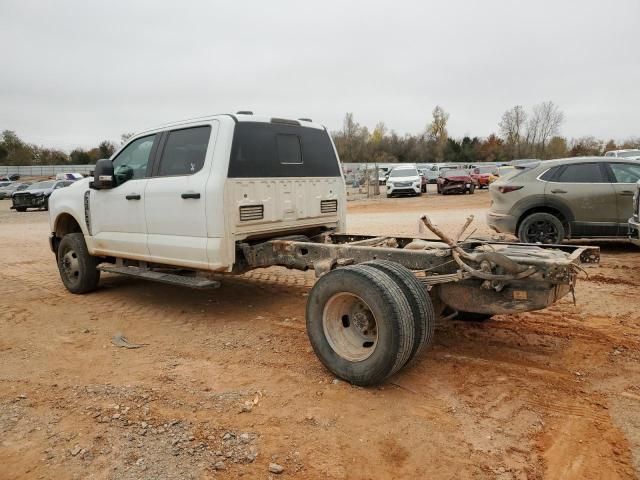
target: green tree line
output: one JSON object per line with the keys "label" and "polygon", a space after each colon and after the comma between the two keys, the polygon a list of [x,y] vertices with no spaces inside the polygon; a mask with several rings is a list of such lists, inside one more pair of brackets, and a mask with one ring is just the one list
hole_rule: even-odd
{"label": "green tree line", "polygon": [[[94,164],[98,159],[110,157],[118,147],[114,142],[106,140],[99,143],[95,148],[87,149],[77,148],[68,153],[58,149],[35,145],[24,141],[15,132],[8,130],[4,130],[0,137],[0,165],[13,165],[17,166],[28,165],[35,165]],[[122,134],[123,142],[131,134]]]}

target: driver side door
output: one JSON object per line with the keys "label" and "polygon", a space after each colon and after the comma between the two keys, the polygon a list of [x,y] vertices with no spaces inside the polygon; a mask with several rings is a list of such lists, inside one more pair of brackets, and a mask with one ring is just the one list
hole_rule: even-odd
{"label": "driver side door", "polygon": [[147,229],[145,217],[145,193],[160,135],[153,134],[133,140],[113,158],[114,174],[114,188],[100,190],[91,190],[89,205],[90,215],[90,229],[93,240],[93,254],[146,260],[150,257],[147,245]]}

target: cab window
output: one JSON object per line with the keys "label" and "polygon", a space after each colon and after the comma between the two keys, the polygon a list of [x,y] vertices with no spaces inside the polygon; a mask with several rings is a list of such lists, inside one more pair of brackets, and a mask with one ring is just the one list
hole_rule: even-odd
{"label": "cab window", "polygon": [[190,175],[200,171],[203,167],[211,131],[211,126],[204,126],[192,128],[170,131],[164,147],[158,170],[158,176]]}
{"label": "cab window", "polygon": [[640,164],[616,163],[611,163],[610,167],[613,173],[616,183],[636,183],[640,178]]}
{"label": "cab window", "polygon": [[128,145],[117,155],[113,161],[114,173],[116,185],[120,185],[129,180],[136,179],[140,179],[146,177],[147,167],[151,152],[156,136],[156,134],[140,138],[135,140]]}

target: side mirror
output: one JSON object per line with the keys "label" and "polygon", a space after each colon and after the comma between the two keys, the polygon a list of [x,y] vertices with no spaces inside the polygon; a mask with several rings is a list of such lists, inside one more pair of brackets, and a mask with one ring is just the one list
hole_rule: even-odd
{"label": "side mirror", "polygon": [[114,170],[112,161],[109,159],[101,159],[96,162],[94,173],[94,180],[90,183],[90,188],[98,190],[103,189],[109,189],[114,187]]}

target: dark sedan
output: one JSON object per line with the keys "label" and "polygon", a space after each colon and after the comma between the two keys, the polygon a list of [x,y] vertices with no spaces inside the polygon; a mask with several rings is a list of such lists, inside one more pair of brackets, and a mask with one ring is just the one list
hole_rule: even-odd
{"label": "dark sedan", "polygon": [[462,194],[466,193],[473,194],[476,186],[475,182],[466,170],[459,169],[442,171],[437,180],[437,193],[441,194],[458,193]]}
{"label": "dark sedan", "polygon": [[26,190],[15,192],[11,195],[12,201],[12,208],[19,212],[23,212],[30,208],[44,209],[48,211],[48,200],[53,191],[59,188],[63,188],[73,183],[73,181],[67,180],[50,180],[35,183],[29,186]]}

